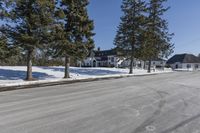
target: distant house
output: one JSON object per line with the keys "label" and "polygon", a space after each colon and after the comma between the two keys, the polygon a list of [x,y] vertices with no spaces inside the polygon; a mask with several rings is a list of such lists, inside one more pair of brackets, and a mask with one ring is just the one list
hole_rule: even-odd
{"label": "distant house", "polygon": [[156,58],[152,60],[151,63],[151,67],[159,68],[163,68],[167,65],[166,64],[167,61],[161,58]]}
{"label": "distant house", "polygon": [[167,61],[167,64],[171,66],[172,69],[176,69],[189,70],[199,70],[200,68],[200,58],[194,55],[190,54],[178,54],[176,55],[175,55]]}
{"label": "distant house", "polygon": [[[135,68],[142,68],[144,65],[144,61],[142,61],[138,59],[134,58],[134,63],[133,64]],[[131,67],[130,66],[131,60],[129,59],[124,58],[124,59],[119,66],[123,68]]]}
{"label": "distant house", "polygon": [[120,62],[120,58],[118,58],[116,49],[107,50],[103,50],[101,51],[100,49],[96,51],[91,51],[88,57],[82,61],[81,66],[86,67],[118,67],[121,61]]}
{"label": "distant house", "polygon": [[[163,69],[166,65],[166,60],[159,58],[155,59],[154,58],[151,62],[151,68],[155,69],[156,68],[161,68]],[[149,62],[147,61],[140,60],[135,58],[134,61],[134,67],[137,68],[147,69],[149,65]],[[120,65],[120,67],[130,67],[130,61],[131,63],[130,59],[127,59],[123,60],[123,61]]]}
{"label": "distant house", "polygon": [[90,67],[97,67],[97,60],[96,60],[94,51],[89,52],[91,53],[81,62],[78,62],[79,66]]}
{"label": "distant house", "polygon": [[96,64],[100,67],[118,67],[118,58],[116,49],[111,49],[111,50],[95,51],[95,57],[97,61],[98,64]]}
{"label": "distant house", "polygon": [[[78,62],[79,66],[88,67],[118,67],[125,68],[130,67],[130,59],[126,58],[123,58],[118,55],[120,55],[117,51],[116,49],[107,50],[103,50],[97,49],[99,50],[92,50],[88,56],[81,62]],[[156,58],[151,61],[151,67],[154,68],[164,68],[166,64],[166,60],[160,58]],[[148,68],[148,61],[143,61],[135,58],[134,61],[134,67],[139,68]]]}

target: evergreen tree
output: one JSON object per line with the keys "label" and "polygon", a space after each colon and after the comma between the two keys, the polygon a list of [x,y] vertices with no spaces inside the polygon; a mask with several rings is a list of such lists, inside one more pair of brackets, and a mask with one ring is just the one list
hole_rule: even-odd
{"label": "evergreen tree", "polygon": [[170,42],[173,35],[174,34],[170,34],[168,30],[168,24],[167,20],[163,19],[163,14],[170,8],[166,8],[162,5],[168,0],[150,0],[148,12],[149,12],[149,14],[148,18],[145,32],[143,32],[142,38],[144,38],[143,42],[143,46],[142,50],[145,58],[147,58],[149,62],[148,68],[148,72],[151,72],[151,60],[155,58],[166,57],[170,55],[173,51],[173,44]]}
{"label": "evergreen tree", "polygon": [[[0,61],[1,65],[6,65],[6,64],[10,65],[11,64],[15,64],[17,60],[16,59],[20,53],[19,54],[19,49],[12,45],[13,44],[9,42],[8,39],[4,33],[0,32]],[[13,61],[13,63],[10,62]]]}
{"label": "evergreen tree", "polygon": [[94,33],[92,32],[94,28],[93,23],[93,21],[89,19],[87,11],[87,5],[89,4],[88,0],[63,0],[60,2],[60,6],[59,6],[57,11],[57,15],[60,19],[60,21],[58,21],[56,28],[55,26],[54,37],[55,35],[53,46],[54,56],[61,56],[65,58],[65,71],[64,78],[68,78],[70,77],[69,72],[70,61],[70,57],[81,59],[87,55],[89,51],[89,49],[93,47],[94,42],[93,41],[92,36],[94,36]]}
{"label": "evergreen tree", "polygon": [[[8,39],[15,45],[19,47],[24,52],[26,52],[27,58],[27,75],[26,80],[33,80],[32,73],[32,62],[36,48],[42,48],[43,45],[48,43],[50,30],[54,20],[53,15],[54,15],[55,1],[53,0],[7,0],[2,3],[5,5],[7,5],[7,7],[3,7],[5,12],[4,13],[3,18],[9,21],[9,23],[8,24],[4,26],[3,30],[7,35]],[[8,9],[10,10],[6,10],[6,8]]]}
{"label": "evergreen tree", "polygon": [[145,17],[146,5],[144,1],[140,0],[123,0],[123,2],[121,8],[123,12],[123,16],[121,18],[121,22],[118,28],[117,34],[115,38],[114,42],[118,50],[122,53],[124,53],[124,56],[128,56],[129,57],[131,61],[130,66],[130,72],[128,73],[132,74],[133,72],[133,67],[134,59],[136,55],[136,49],[139,47],[140,43],[138,38],[142,30],[145,23]]}
{"label": "evergreen tree", "polygon": [[9,53],[8,54],[9,50],[8,49],[6,37],[1,34],[0,35],[0,60],[1,62],[5,60],[5,59]]}

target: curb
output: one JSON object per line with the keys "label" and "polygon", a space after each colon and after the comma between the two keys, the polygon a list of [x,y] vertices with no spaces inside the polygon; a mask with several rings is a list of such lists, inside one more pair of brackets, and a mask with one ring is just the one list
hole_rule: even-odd
{"label": "curb", "polygon": [[23,85],[18,85],[8,86],[4,86],[0,87],[0,92],[16,90],[25,89],[41,87],[53,86],[60,85],[70,84],[77,83],[89,82],[96,81],[107,80],[123,78],[134,77],[153,76],[151,75],[165,74],[170,73],[172,72],[167,72],[163,73],[153,73],[149,74],[133,75],[120,75],[112,76],[102,77],[92,78],[82,79],[68,80],[52,81],[48,82],[46,81],[45,83],[45,81],[41,83],[35,83]]}

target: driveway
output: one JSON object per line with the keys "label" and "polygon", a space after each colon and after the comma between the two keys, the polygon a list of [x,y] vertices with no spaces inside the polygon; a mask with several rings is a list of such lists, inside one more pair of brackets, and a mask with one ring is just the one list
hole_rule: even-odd
{"label": "driveway", "polygon": [[118,79],[73,84],[30,89],[5,92],[0,92],[0,133],[200,133],[200,72],[176,72],[178,73],[173,73],[154,75],[143,77],[133,77]]}

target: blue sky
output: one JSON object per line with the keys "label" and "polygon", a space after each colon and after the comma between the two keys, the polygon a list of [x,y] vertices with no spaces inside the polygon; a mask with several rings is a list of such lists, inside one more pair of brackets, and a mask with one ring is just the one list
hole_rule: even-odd
{"label": "blue sky", "polygon": [[[168,0],[167,5],[171,7],[171,9],[166,13],[164,17],[168,20],[170,32],[176,33],[175,34],[172,41],[175,45],[175,53],[173,54],[182,53],[190,53],[199,54],[200,52],[200,10],[199,6],[200,4],[200,0]],[[122,0],[90,0],[90,4],[88,8],[89,12],[90,18],[94,20],[95,24],[95,29],[94,31],[96,34],[94,38],[95,40],[96,47],[101,47],[101,49],[108,49],[114,47],[113,42],[116,32],[116,28],[118,25],[120,21],[120,17],[122,13],[120,8]]]}

